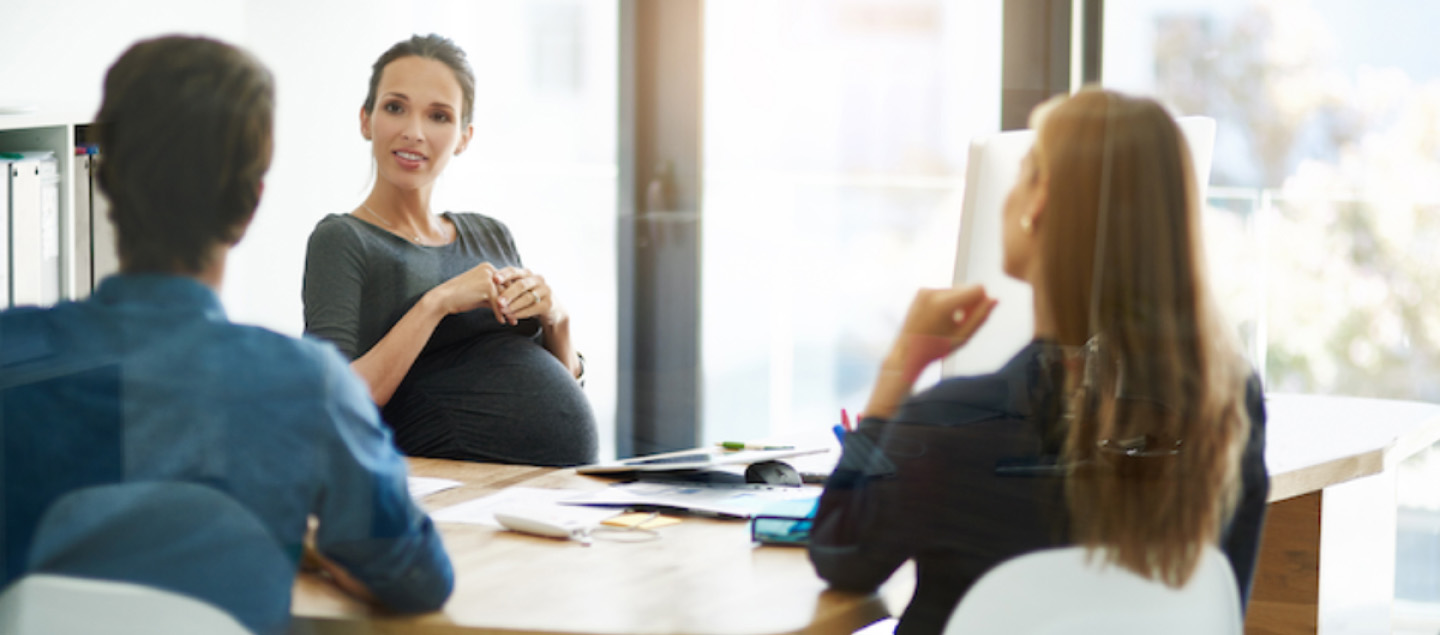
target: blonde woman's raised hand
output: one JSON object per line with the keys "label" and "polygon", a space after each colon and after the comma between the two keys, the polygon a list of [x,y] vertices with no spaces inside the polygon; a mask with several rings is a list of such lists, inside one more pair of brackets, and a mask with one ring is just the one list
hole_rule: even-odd
{"label": "blonde woman's raised hand", "polygon": [[864,413],[865,417],[890,418],[909,395],[918,376],[931,363],[947,355],[966,343],[987,319],[997,301],[986,295],[984,288],[978,285],[950,289],[920,289],[911,303],[901,330],[883,364]]}
{"label": "blonde woman's raised hand", "polygon": [[916,294],[907,313],[904,324],[892,350],[903,362],[908,375],[911,370],[917,375],[927,365],[944,357],[965,344],[974,335],[987,319],[998,300],[989,297],[981,285],[968,285],[960,288],[932,289],[920,289]]}

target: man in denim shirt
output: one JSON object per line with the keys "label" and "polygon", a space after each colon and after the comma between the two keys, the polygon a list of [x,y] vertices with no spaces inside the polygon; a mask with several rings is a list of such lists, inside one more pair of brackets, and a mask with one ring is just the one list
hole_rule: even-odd
{"label": "man in denim shirt", "polygon": [[[95,532],[82,518],[36,535],[41,516],[60,497],[89,486],[146,481],[198,483],[237,501],[263,525],[290,574],[282,585],[232,584],[235,597],[209,597],[255,631],[281,630],[287,621],[290,589],[312,516],[317,560],[350,590],[398,612],[432,611],[442,606],[453,585],[450,563],[431,521],[407,495],[406,468],[364,387],[333,347],[230,323],[217,297],[229,249],[240,240],[258,204],[272,147],[273,78],[261,64],[245,52],[213,40],[173,37],[140,42],[127,51],[107,73],[97,127],[103,159],[96,178],[112,202],[122,273],[104,280],[91,298],[46,309],[15,308],[0,316],[0,589],[36,567],[36,540],[64,544],[67,534],[134,538],[144,527]],[[108,576],[165,586],[166,553],[178,540],[158,543],[135,559],[142,564]],[[216,547],[205,575],[222,578],[246,566],[244,551]],[[263,605],[269,614],[246,614],[246,607]]]}

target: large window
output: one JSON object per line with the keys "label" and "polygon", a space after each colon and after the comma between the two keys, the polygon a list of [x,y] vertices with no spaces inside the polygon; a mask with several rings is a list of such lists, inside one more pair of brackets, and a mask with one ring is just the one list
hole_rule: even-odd
{"label": "large window", "polygon": [[[1260,1],[1106,0],[1103,79],[1109,86],[1157,95],[1185,113],[1214,116],[1219,127],[1207,215],[1210,253],[1217,289],[1238,325],[1270,390],[1440,401],[1440,264],[1435,248],[1440,242],[1440,57],[1432,54],[1433,25],[1440,23],[1440,5],[1393,0],[1359,3],[1336,0]],[[1440,505],[1432,492],[1440,473],[1440,455],[1434,450],[1400,466],[1396,628],[1433,632],[1440,621]]]}
{"label": "large window", "polygon": [[469,151],[456,160],[436,190],[435,208],[477,211],[499,218],[510,227],[527,266],[543,275],[572,317],[572,335],[587,361],[587,392],[598,423],[601,457],[613,456],[616,383],[616,246],[618,9],[616,0],[514,0],[506,2],[463,3],[417,16],[417,32],[446,32],[465,48],[476,73],[475,135]]}
{"label": "large window", "polygon": [[1210,250],[1239,258],[1215,257],[1217,286],[1249,342],[1270,390],[1440,400],[1440,329],[1440,316],[1425,303],[1440,294],[1440,263],[1433,254],[1440,227],[1440,65],[1433,54],[1414,48],[1428,39],[1424,26],[1440,18],[1440,6],[1392,1],[1380,3],[1308,2],[1109,0],[1106,5],[1104,76],[1106,85],[1158,95],[1184,113],[1212,115],[1219,123],[1210,201]]}
{"label": "large window", "polygon": [[969,138],[999,129],[1000,1],[870,0],[730,0],[705,4],[705,49],[702,285],[703,437],[748,438],[837,422],[839,408],[862,409],[882,358],[916,288],[950,285]]}

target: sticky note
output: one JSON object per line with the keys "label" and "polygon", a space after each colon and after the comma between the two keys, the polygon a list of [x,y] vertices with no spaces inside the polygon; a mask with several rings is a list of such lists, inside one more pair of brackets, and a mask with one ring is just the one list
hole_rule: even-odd
{"label": "sticky note", "polygon": [[617,515],[601,522],[605,525],[627,528],[655,529],[680,523],[680,519],[672,517],[654,515],[649,513],[637,512]]}

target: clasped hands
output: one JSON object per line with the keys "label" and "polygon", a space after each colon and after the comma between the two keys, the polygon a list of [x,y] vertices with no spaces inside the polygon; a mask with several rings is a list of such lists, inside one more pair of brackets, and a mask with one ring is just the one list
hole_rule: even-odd
{"label": "clasped hands", "polygon": [[548,326],[563,319],[564,315],[554,300],[551,289],[542,276],[527,269],[510,266],[499,269],[486,262],[450,279],[437,288],[447,293],[447,313],[459,313],[489,306],[499,322],[514,325],[520,320],[537,316],[543,325]]}

